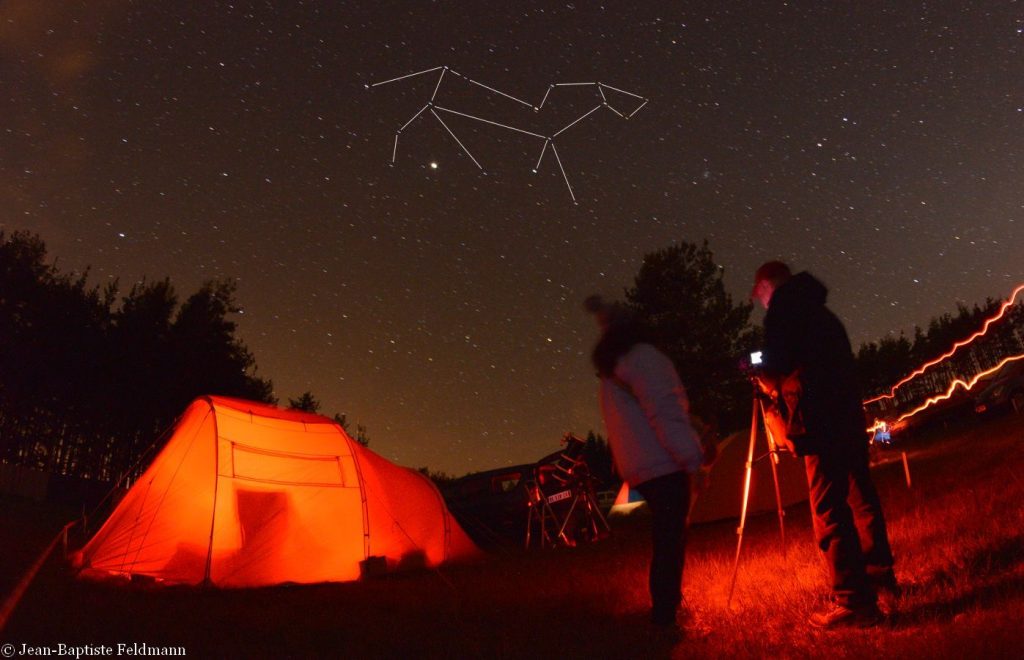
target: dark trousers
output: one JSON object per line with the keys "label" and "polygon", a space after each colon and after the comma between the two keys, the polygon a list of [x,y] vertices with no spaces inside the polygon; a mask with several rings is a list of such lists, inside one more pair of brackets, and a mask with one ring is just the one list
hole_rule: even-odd
{"label": "dark trousers", "polygon": [[893,582],[893,558],[879,496],[870,477],[867,444],[852,443],[820,454],[805,456],[815,538],[828,563],[832,590],[838,603],[852,607],[874,604],[877,595],[872,585]]}
{"label": "dark trousers", "polygon": [[653,553],[650,566],[649,585],[652,601],[652,615],[655,621],[673,621],[682,599],[682,580],[685,558],[686,526],[690,495],[690,482],[688,473],[681,471],[644,482],[635,486],[646,501],[653,517],[652,524]]}

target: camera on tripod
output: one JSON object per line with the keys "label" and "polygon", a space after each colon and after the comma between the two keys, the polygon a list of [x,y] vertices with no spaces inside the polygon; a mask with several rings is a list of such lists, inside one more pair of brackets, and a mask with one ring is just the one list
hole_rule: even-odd
{"label": "camera on tripod", "polygon": [[757,350],[752,352],[740,359],[738,367],[744,376],[756,385],[764,367],[764,350]]}

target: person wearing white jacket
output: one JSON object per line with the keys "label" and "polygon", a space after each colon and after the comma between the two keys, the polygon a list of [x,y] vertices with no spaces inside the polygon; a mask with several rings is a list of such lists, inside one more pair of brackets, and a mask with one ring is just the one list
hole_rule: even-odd
{"label": "person wearing white jacket", "polygon": [[600,404],[609,445],[618,474],[644,497],[652,513],[653,553],[650,567],[649,584],[652,602],[651,621],[658,626],[673,626],[681,603],[683,569],[685,560],[686,524],[690,494],[690,477],[700,469],[704,458],[700,439],[690,419],[686,391],[671,360],[644,338],[642,330],[620,306],[606,304],[598,297],[592,296],[584,303],[587,310],[594,313],[603,331],[591,357],[600,377]]}

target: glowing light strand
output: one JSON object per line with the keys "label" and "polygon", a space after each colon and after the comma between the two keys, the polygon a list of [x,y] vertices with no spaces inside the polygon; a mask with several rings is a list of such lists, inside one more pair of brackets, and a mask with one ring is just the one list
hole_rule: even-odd
{"label": "glowing light strand", "polygon": [[888,394],[878,396],[862,402],[866,405],[886,399],[893,399],[898,388],[908,383],[917,377],[923,374],[930,368],[939,364],[952,356],[961,348],[970,344],[987,333],[991,325],[1002,318],[1014,304],[1017,296],[1024,290],[1024,284],[1021,284],[1014,290],[1009,298],[1002,303],[998,312],[985,321],[981,329],[965,339],[957,342],[944,354],[927,362],[892,386]]}
{"label": "glowing light strand", "polygon": [[891,422],[884,420],[876,420],[872,426],[866,429],[867,434],[873,434],[877,431],[892,428],[941,401],[947,400],[952,397],[958,387],[962,386],[965,392],[971,391],[980,380],[998,371],[1008,363],[1019,360],[1024,360],[1024,352],[1004,359],[996,365],[975,375],[969,380],[955,379],[943,394],[931,396],[916,408],[900,416],[895,420]]}
{"label": "glowing light strand", "polygon": [[[479,122],[484,123],[544,140],[540,155],[531,172],[537,173],[549,144],[573,202],[578,204],[571,184],[555,147],[554,138],[567,130],[603,107],[625,120],[631,119],[650,101],[637,94],[600,82],[583,82],[555,83],[548,86],[539,104],[535,105],[516,97],[472,79],[445,66],[440,66],[378,82],[364,85],[366,90],[414,77],[440,71],[434,90],[428,102],[396,131],[393,148],[391,164],[396,162],[398,143],[400,134],[429,109],[431,113],[482,172],[484,168],[469,151],[455,133],[440,117],[435,110],[461,116]],[[551,92],[557,87],[579,87],[590,86],[595,87],[600,97],[599,104],[550,136],[546,136],[505,124],[440,106],[435,103],[447,73],[451,74],[481,88],[531,108],[538,113],[547,101]],[[642,102],[626,114],[609,103],[605,90],[609,90],[638,99]]]}
{"label": "glowing light strand", "polygon": [[995,366],[991,368],[978,373],[972,377],[968,382],[958,378],[954,380],[943,394],[930,397],[923,403],[916,408],[904,414],[897,418],[894,424],[898,424],[906,420],[933,405],[941,401],[947,400],[952,397],[958,386],[962,386],[965,391],[969,391],[982,379],[998,371],[1008,363],[1019,360],[1024,360],[1024,353],[1013,356],[1004,359]]}

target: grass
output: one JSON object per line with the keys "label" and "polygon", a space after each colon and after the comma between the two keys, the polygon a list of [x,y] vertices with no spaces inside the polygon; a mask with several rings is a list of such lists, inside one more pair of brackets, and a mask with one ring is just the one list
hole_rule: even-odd
{"label": "grass", "polygon": [[[77,581],[52,561],[36,579],[0,641],[41,645],[134,642],[185,647],[191,657],[725,657],[1019,657],[1024,614],[1024,416],[1015,416],[915,440],[908,449],[915,487],[907,490],[899,460],[875,468],[905,593],[898,619],[878,629],[825,632],[807,629],[806,617],[825,603],[825,568],[812,543],[806,504],[787,511],[788,549],[782,559],[774,513],[754,518],[748,524],[742,564],[732,608],[725,607],[735,543],[734,521],[692,528],[684,590],[692,616],[681,638],[654,630],[646,623],[647,597],[648,521],[641,517],[617,520],[612,538],[590,546],[534,554],[501,553],[481,563],[358,583],[237,590],[126,587]],[[0,585],[7,589],[31,558],[30,548],[41,547],[61,525],[63,513],[4,500],[0,507],[9,522],[1,532]]]}

